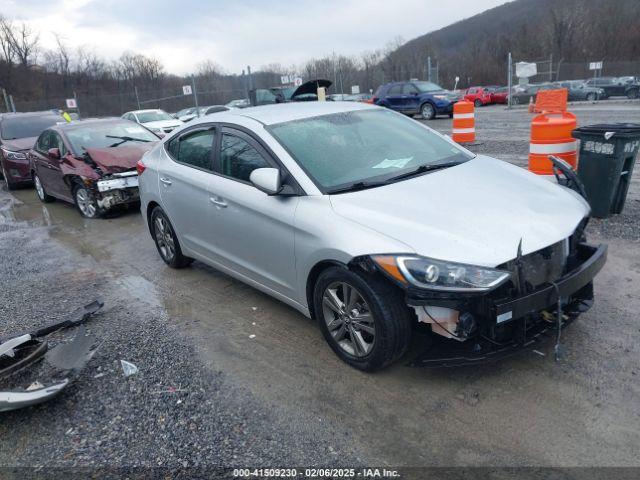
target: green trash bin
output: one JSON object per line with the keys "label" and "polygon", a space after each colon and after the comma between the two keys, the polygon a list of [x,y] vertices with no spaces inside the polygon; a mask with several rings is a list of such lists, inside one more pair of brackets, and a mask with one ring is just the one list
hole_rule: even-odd
{"label": "green trash bin", "polygon": [[572,131],[573,137],[580,140],[578,167],[578,176],[584,185],[588,201],[592,210],[592,216],[599,218],[605,218],[612,214],[620,214],[623,210],[636,158],[640,145],[640,124],[622,123],[615,124],[600,124],[581,127]]}

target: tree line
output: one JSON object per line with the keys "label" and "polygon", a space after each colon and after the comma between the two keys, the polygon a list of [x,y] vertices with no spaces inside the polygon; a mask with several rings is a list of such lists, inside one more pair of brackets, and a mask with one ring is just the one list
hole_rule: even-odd
{"label": "tree line", "polygon": [[[427,58],[438,64],[438,79],[443,86],[452,88],[455,77],[461,77],[458,86],[464,87],[470,84],[506,84],[507,53],[512,52],[514,60],[551,60],[551,75],[570,75],[567,65],[592,61],[640,60],[640,2],[636,0],[517,0],[407,42],[399,36],[382,48],[369,50],[358,55],[328,54],[320,58],[312,58],[300,65],[265,64],[252,72],[251,76],[230,73],[212,60],[198,65],[192,77],[183,77],[167,73],[160,59],[125,51],[117,60],[107,60],[86,47],[71,48],[61,36],[56,36],[55,48],[45,49],[41,44],[40,33],[30,29],[27,24],[0,17],[0,86],[10,94],[19,110],[62,108],[64,99],[77,94],[84,115],[116,115],[137,107],[177,109],[191,104],[192,98],[180,96],[181,86],[193,83],[199,93],[200,104],[223,103],[235,98],[243,98],[249,88],[263,88],[280,84],[280,75],[297,72],[305,79],[325,78],[333,82],[332,91],[349,93],[352,85],[358,85],[362,91],[374,90],[384,82],[427,77]],[[638,75],[640,71],[623,72]],[[5,106],[0,98],[0,108]]]}

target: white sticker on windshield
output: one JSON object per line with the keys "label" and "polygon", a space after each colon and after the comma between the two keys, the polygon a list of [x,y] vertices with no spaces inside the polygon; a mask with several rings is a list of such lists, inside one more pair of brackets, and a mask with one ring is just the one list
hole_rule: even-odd
{"label": "white sticker on windshield", "polygon": [[406,157],[408,158],[392,159],[386,159],[378,164],[373,166],[372,168],[378,168],[383,169],[395,167],[396,168],[402,168],[406,166],[414,157]]}
{"label": "white sticker on windshield", "polygon": [[125,127],[126,132],[129,133],[139,133],[144,132],[144,129],[141,127]]}

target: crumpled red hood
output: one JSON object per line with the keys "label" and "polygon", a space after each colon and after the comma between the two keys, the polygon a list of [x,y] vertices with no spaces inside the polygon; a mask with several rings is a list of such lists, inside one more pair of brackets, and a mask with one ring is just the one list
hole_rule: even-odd
{"label": "crumpled red hood", "polygon": [[103,148],[87,148],[86,151],[94,162],[99,166],[104,173],[116,173],[128,170],[134,169],[138,160],[142,157],[144,153],[148,151],[154,146],[156,142],[149,142],[126,146]]}

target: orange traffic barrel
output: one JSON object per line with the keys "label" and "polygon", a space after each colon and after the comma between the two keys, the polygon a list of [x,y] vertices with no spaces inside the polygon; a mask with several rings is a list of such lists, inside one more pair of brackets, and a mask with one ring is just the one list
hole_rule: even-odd
{"label": "orange traffic barrel", "polygon": [[553,175],[552,163],[548,157],[554,155],[566,161],[575,169],[577,165],[577,142],[572,136],[572,132],[577,126],[576,116],[568,112],[560,113],[545,113],[532,118],[529,163],[529,171],[541,175]]}
{"label": "orange traffic barrel", "polygon": [[474,104],[471,102],[463,100],[455,103],[453,109],[453,117],[452,138],[455,142],[462,143],[469,143],[475,141],[475,121]]}

